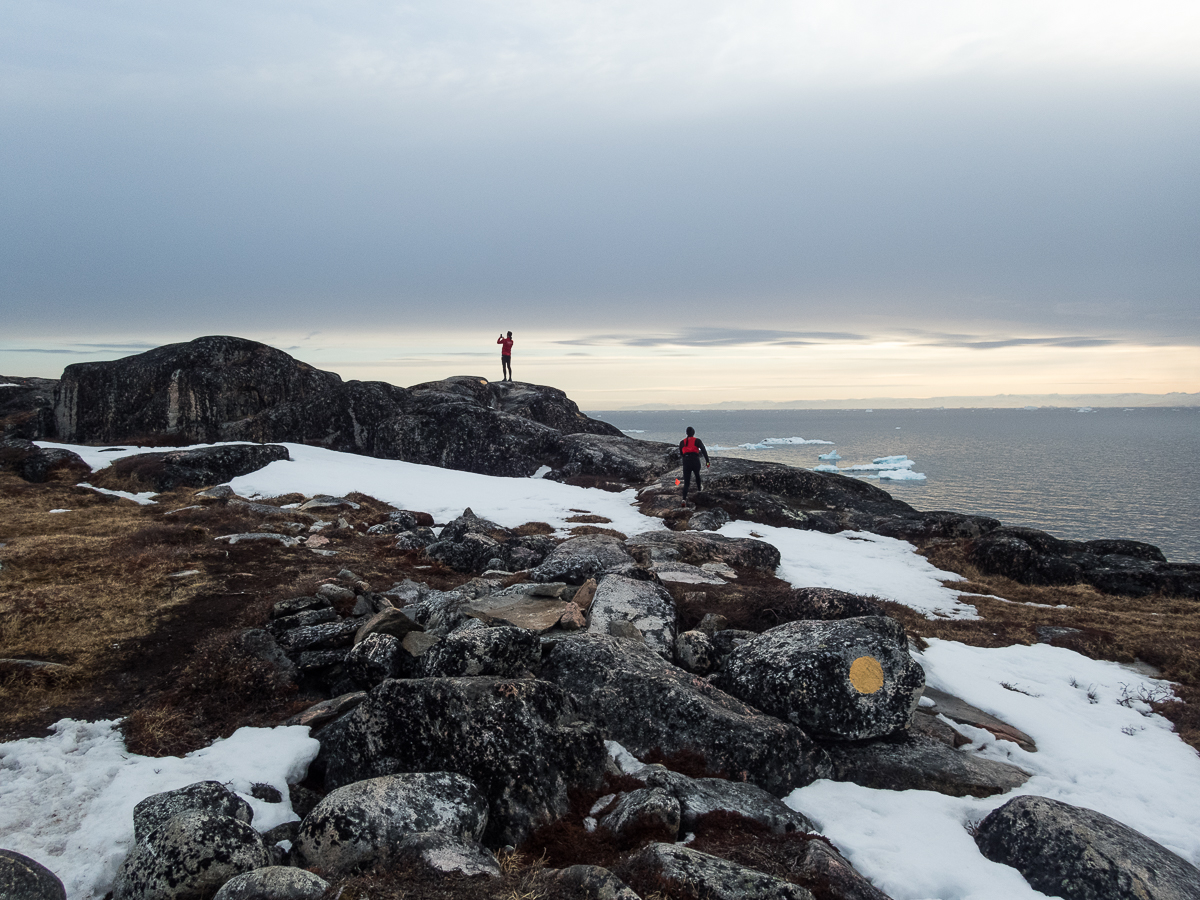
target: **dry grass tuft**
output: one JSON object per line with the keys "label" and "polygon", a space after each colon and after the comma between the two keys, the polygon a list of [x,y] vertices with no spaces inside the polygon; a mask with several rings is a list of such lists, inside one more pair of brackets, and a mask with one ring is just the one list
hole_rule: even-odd
{"label": "dry grass tuft", "polygon": [[620,540],[625,540],[627,536],[623,533],[616,530],[594,525],[579,525],[571,528],[570,532],[573,536],[600,535],[605,535],[614,537]]}
{"label": "dry grass tuft", "polygon": [[528,522],[511,529],[512,533],[518,536],[526,536],[549,535],[554,534],[554,528],[546,522]]}

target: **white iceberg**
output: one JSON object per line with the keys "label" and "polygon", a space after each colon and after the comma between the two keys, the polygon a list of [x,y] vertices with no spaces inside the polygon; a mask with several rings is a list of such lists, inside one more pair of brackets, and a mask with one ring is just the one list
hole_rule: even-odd
{"label": "white iceberg", "polygon": [[838,454],[836,450],[834,450],[827,453],[819,455],[817,459],[828,461],[835,461],[843,458]]}
{"label": "white iceberg", "polygon": [[764,443],[747,443],[738,445],[738,448],[750,450],[766,450],[771,449],[771,445]]}
{"label": "white iceberg", "polygon": [[926,480],[926,475],[921,473],[917,473],[907,469],[894,469],[888,470],[880,471],[878,476],[880,480],[922,482]]}
{"label": "white iceberg", "polygon": [[908,469],[915,465],[915,461],[909,459],[905,456],[890,456],[877,458],[870,464],[859,464],[846,467],[842,471],[857,472],[879,472]]}
{"label": "white iceberg", "polygon": [[824,464],[813,467],[812,471],[837,473],[841,471],[836,465],[830,464]]}
{"label": "white iceberg", "polygon": [[786,438],[766,438],[760,443],[770,445],[799,445],[812,444],[831,445],[836,442],[817,439],[805,439],[801,437],[795,436]]}

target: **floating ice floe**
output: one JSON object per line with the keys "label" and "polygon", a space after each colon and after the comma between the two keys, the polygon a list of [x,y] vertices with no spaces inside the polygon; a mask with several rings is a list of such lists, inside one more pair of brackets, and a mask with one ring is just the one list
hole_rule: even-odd
{"label": "floating ice floe", "polygon": [[910,468],[915,465],[915,461],[910,459],[906,456],[888,456],[876,458],[869,464],[860,464],[844,467],[842,472],[879,472]]}
{"label": "floating ice floe", "polygon": [[821,464],[813,468],[813,471],[820,472],[838,473],[841,471],[835,464]]}
{"label": "floating ice floe", "polygon": [[645,433],[645,429],[620,429],[622,433],[629,434],[640,434]]}
{"label": "floating ice floe", "polygon": [[834,450],[827,453],[819,455],[818,459],[826,461],[835,461],[843,458],[838,454],[836,450]]}
{"label": "floating ice floe", "polygon": [[905,481],[922,482],[926,480],[926,475],[922,473],[917,473],[907,469],[881,470],[878,475],[880,480],[897,481]]}
{"label": "floating ice floe", "polygon": [[811,445],[831,445],[836,442],[818,439],[806,439],[796,436],[785,438],[765,438],[756,443],[747,443],[738,445],[740,449],[755,450],[762,450],[771,449],[778,446]]}

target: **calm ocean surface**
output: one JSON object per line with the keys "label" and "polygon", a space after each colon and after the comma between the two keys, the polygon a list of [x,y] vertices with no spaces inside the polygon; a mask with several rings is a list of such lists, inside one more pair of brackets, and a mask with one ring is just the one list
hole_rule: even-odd
{"label": "calm ocean surface", "polygon": [[1069,539],[1130,538],[1156,544],[1172,562],[1200,562],[1200,408],[1098,408],[1089,413],[1063,408],[1032,410],[997,409],[655,411],[603,411],[590,413],[642,439],[678,442],[689,424],[716,456],[737,456],[811,468],[819,464],[817,456],[834,448],[826,445],[803,445],[761,450],[739,450],[736,445],[792,436],[834,441],[842,467],[889,455],[907,455],[928,479],[922,484],[874,482],[894,496],[921,510],[948,510],[992,516],[1007,524],[1032,526]]}

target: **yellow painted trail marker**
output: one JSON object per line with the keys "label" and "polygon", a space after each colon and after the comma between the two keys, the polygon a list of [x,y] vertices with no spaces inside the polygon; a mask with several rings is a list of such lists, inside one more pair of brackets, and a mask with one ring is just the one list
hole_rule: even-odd
{"label": "yellow painted trail marker", "polygon": [[884,685],[884,676],[881,664],[872,656],[863,656],[855,660],[850,667],[849,678],[851,683],[858,692],[864,694],[871,694],[876,692]]}

